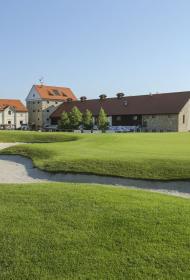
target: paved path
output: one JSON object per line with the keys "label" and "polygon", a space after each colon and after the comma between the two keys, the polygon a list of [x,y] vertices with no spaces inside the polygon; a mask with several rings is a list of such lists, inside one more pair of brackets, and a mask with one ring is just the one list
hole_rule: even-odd
{"label": "paved path", "polygon": [[[34,167],[31,160],[21,156],[9,155],[0,155],[0,183],[25,183],[48,182],[64,182],[87,183],[92,183],[105,184],[117,186],[121,186],[136,189],[143,189],[156,192],[160,192],[172,195],[190,198],[190,181],[173,181],[167,182],[159,181],[139,180],[102,176],[81,174],[77,174],[51,173],[39,170],[39,169]],[[12,146],[20,143],[6,143],[4,144],[0,144],[0,149]]]}

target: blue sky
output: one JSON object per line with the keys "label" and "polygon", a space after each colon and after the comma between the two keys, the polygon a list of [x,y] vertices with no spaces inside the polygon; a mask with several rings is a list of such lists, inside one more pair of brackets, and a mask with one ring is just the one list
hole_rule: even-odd
{"label": "blue sky", "polygon": [[19,98],[24,100],[31,87],[42,75],[45,79],[45,84],[66,86],[71,87],[78,97],[85,95],[89,98],[94,98],[103,93],[113,97],[117,91],[122,91],[129,95],[171,91],[190,90],[190,4],[190,0],[95,0],[14,0],[0,0],[0,98]]}

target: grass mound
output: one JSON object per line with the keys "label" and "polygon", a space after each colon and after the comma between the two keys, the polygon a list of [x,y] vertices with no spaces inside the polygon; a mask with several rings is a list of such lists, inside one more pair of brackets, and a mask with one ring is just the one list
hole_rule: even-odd
{"label": "grass mound", "polygon": [[33,131],[0,131],[0,143],[6,143],[4,142],[11,143],[17,142],[34,143],[45,143],[58,142],[73,141],[78,139],[77,135],[66,133],[53,133],[49,132],[45,133]]}
{"label": "grass mound", "polygon": [[108,187],[58,183],[56,184],[14,185],[0,185],[0,276],[1,280],[13,279],[11,280],[40,279],[46,280],[59,279],[132,279],[160,279],[166,280],[179,279],[190,279],[189,265],[190,253],[189,249],[190,243],[189,239],[190,231],[190,205],[188,200],[140,191]]}
{"label": "grass mound", "polygon": [[[44,170],[55,172],[89,173],[93,174],[117,176],[132,178],[151,179],[167,180],[176,179],[190,179],[190,133],[150,133],[114,134],[86,135],[79,134],[51,133],[36,133],[31,133],[32,137],[28,134],[28,142],[32,141],[33,136],[35,141],[58,142],[56,143],[37,144],[17,146],[2,151],[2,153],[18,154],[26,156],[31,158],[36,166]],[[24,132],[20,137],[27,136]],[[0,132],[0,142],[3,137]]]}

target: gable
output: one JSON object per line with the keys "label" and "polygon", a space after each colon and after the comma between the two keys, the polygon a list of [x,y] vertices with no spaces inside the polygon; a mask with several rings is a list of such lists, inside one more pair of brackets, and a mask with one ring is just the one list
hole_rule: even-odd
{"label": "gable", "polygon": [[33,85],[27,97],[26,96],[26,101],[37,100],[41,100],[41,98],[34,85]]}
{"label": "gable", "polygon": [[27,112],[27,109],[26,108],[20,100],[14,99],[0,99],[0,110],[3,111],[5,111],[3,110],[7,107],[13,107],[11,108],[18,112]]}

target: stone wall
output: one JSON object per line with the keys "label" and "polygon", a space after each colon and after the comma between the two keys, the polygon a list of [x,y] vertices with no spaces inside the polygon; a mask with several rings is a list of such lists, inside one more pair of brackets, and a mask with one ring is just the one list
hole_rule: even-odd
{"label": "stone wall", "polygon": [[143,115],[142,118],[142,123],[145,128],[146,131],[159,131],[157,132],[164,131],[178,131],[178,115],[176,114],[163,115],[165,114],[161,115]]}
{"label": "stone wall", "polygon": [[42,103],[42,118],[43,126],[49,125],[51,124],[51,120],[50,117],[52,113],[56,110],[59,105],[63,103],[63,101],[57,101],[47,100],[43,100]]}
{"label": "stone wall", "polygon": [[35,100],[31,101],[27,101],[27,106],[29,114],[29,125],[31,128],[34,124],[34,128],[36,129],[40,129],[47,125],[50,125],[51,123],[50,116],[53,112],[62,102],[62,101],[41,100],[40,100]]}
{"label": "stone wall", "polygon": [[178,123],[179,131],[183,132],[188,131],[190,131],[190,101],[188,101],[180,112],[178,118]]}
{"label": "stone wall", "polygon": [[33,128],[38,129],[42,127],[42,101],[38,100],[39,101],[32,100],[34,101],[27,101],[27,106],[29,118],[29,125],[30,127],[35,126],[35,127]]}

